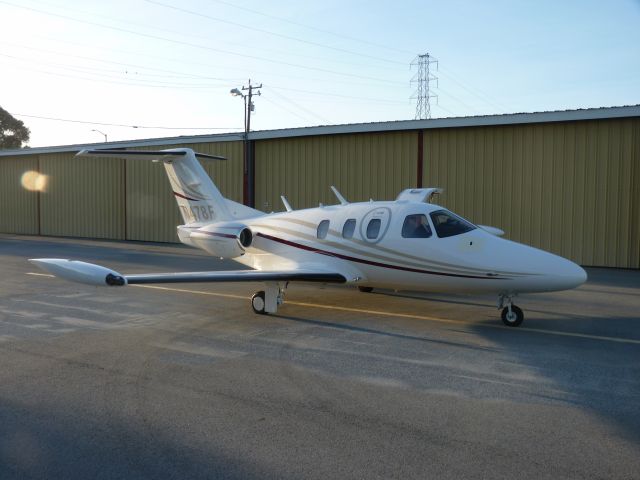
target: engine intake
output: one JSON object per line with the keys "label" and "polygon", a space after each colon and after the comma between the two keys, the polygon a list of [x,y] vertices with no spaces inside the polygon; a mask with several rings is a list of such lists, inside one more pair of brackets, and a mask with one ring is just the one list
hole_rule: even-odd
{"label": "engine intake", "polygon": [[207,226],[191,232],[188,239],[190,244],[203,249],[212,255],[222,258],[235,258],[244,255],[246,249],[250,247],[253,241],[253,234],[251,230],[244,225],[232,224],[234,225],[225,225]]}

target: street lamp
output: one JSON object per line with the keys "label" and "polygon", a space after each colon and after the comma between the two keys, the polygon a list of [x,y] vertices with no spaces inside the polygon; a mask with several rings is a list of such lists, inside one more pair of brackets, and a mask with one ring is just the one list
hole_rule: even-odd
{"label": "street lamp", "polygon": [[96,129],[93,129],[90,131],[95,132],[101,134],[104,136],[104,142],[106,142],[108,141],[107,136],[107,134],[103,132]]}

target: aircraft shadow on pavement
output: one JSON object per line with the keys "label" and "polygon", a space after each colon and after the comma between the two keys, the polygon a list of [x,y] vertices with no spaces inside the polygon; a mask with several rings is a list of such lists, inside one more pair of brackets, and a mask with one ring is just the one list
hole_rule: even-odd
{"label": "aircraft shadow on pavement", "polygon": [[371,328],[355,326],[347,324],[341,323],[318,320],[275,314],[272,317],[302,324],[310,325],[323,328],[328,328],[375,335],[399,339],[438,344],[474,350],[492,351],[493,349],[489,347],[474,346],[467,344],[431,338],[420,336],[416,336],[399,333],[385,331]]}
{"label": "aircraft shadow on pavement", "polygon": [[[526,371],[543,381],[531,383],[532,392],[528,394],[534,398],[573,405],[593,412],[616,427],[623,435],[636,443],[640,441],[640,345],[636,343],[622,343],[606,339],[605,337],[640,340],[640,323],[636,317],[620,316],[607,318],[606,322],[557,315],[543,320],[530,319],[525,321],[522,331],[509,328],[486,328],[481,321],[471,327],[475,333],[505,352],[505,356],[511,359],[518,370]],[[577,333],[577,336],[554,335],[553,332]],[[579,335],[601,336],[605,339],[579,337]],[[635,326],[635,332],[630,332],[630,324]],[[527,327],[538,330],[527,332]],[[626,326],[627,336],[624,330],[621,326]]]}

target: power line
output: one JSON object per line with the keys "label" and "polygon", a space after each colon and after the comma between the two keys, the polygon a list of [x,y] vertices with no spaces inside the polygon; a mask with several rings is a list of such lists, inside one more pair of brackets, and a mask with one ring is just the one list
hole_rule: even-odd
{"label": "power line", "polygon": [[[238,78],[223,78],[204,75],[192,74],[171,70],[162,69],[140,65],[113,61],[87,56],[70,54],[66,52],[60,52],[52,50],[26,46],[0,40],[0,42],[18,48],[47,53],[61,56],[93,61],[99,63],[103,63],[143,69],[174,74],[178,77],[196,78],[222,81],[237,82]],[[119,50],[111,50],[121,53],[144,55],[148,57],[150,55],[128,51],[124,52]],[[190,63],[196,65],[207,65],[195,62],[181,62],[186,63]],[[83,46],[72,42],[62,42],[74,45]],[[164,59],[156,56],[155,58]],[[182,60],[173,60],[177,62]],[[51,40],[46,38],[44,39]]]}
{"label": "power line", "polygon": [[[319,28],[306,24],[256,10],[232,4],[223,0],[209,0],[211,1],[237,9],[305,28],[315,31],[320,32],[374,46],[403,53],[411,53],[411,52],[346,35]],[[447,69],[443,68],[440,73],[477,98],[503,112],[509,109],[495,101],[487,94],[476,87],[471,87],[461,81],[451,72],[447,73]],[[199,13],[163,4],[159,2],[151,0],[146,0],[150,3],[156,4],[168,8],[172,8],[195,15],[203,16],[210,19],[237,25],[236,23]],[[205,39],[203,36],[164,28],[154,27],[154,30],[159,30],[171,33]],[[297,55],[287,51],[288,55],[301,56],[318,60],[342,63],[333,59],[326,59],[315,57],[310,57],[306,54]],[[113,17],[105,17],[117,21],[136,26],[147,26],[138,23],[120,19]],[[41,0],[33,0],[38,3],[55,6],[57,5]],[[93,13],[77,9],[71,11],[93,15]],[[377,57],[367,56],[378,60],[390,61],[390,60]],[[264,50],[270,51],[278,53],[277,50],[262,48]],[[353,54],[362,56],[365,54],[349,51]],[[245,28],[256,28],[244,25]],[[260,46],[254,46],[251,48],[261,48]],[[60,6],[56,7],[68,10]],[[274,32],[264,31],[273,34]],[[354,65],[350,61],[349,65]],[[322,46],[326,45],[318,44]]]}
{"label": "power line", "polygon": [[[94,78],[68,74],[58,72],[54,72],[20,65],[16,67],[21,69],[47,75],[58,77],[69,78],[78,81],[85,81],[99,83],[128,86],[150,88],[158,88],[178,90],[194,90],[208,89],[225,88],[229,85],[194,86],[165,85],[149,83],[135,83],[123,81],[111,80],[100,78]],[[4,56],[2,53],[0,56]]]}
{"label": "power line", "polygon": [[463,105],[474,112],[479,113],[479,111],[477,108],[473,107],[467,103],[464,102],[457,97],[442,89],[442,87],[438,86],[435,88],[441,93],[452,99],[454,102],[458,102],[461,105]]}
{"label": "power line", "polygon": [[[260,50],[269,53],[283,54],[295,57],[303,57],[306,59],[314,59],[319,61],[342,64],[353,65],[353,61],[342,60],[338,60],[334,58],[326,58],[310,56],[307,54],[298,54],[293,52],[267,48],[258,45],[250,47],[253,50]],[[209,37],[194,34],[189,31],[181,31],[159,27],[155,24],[152,30],[178,35],[184,37],[188,37],[210,41]],[[37,3],[55,8],[64,11],[78,13],[93,17],[98,16],[93,12],[76,8],[65,8],[63,6],[41,0],[31,0]],[[100,19],[107,19],[136,27],[149,28],[149,25],[131,21],[111,16],[100,15]],[[222,40],[216,39],[217,44],[222,43],[228,45],[238,45]]]}
{"label": "power line", "polygon": [[96,22],[79,19],[65,15],[58,14],[38,9],[15,4],[2,0],[0,0],[0,3],[27,10],[80,23],[86,24],[143,37],[150,38],[180,45],[246,58],[282,65],[337,75],[393,84],[394,82],[382,79],[326,69],[277,60],[269,59],[257,56],[239,53],[217,48],[167,38],[156,35],[148,34],[125,29]]}
{"label": "power line", "polygon": [[16,113],[12,113],[13,116],[41,119],[53,121],[57,121],[93,125],[124,127],[138,129],[151,129],[174,130],[237,130],[241,128],[237,127],[179,127],[157,126],[131,125],[89,121],[51,117]]}
{"label": "power line", "polygon": [[505,112],[509,110],[509,109],[492,100],[489,96],[485,94],[480,90],[474,87],[468,87],[462,82],[456,79],[451,73],[447,73],[447,69],[442,69],[441,74],[447,77],[459,86],[465,90],[491,106],[498,108],[501,112]]}
{"label": "power line", "polygon": [[335,97],[345,99],[361,100],[373,103],[398,104],[406,104],[403,102],[392,100],[387,100],[367,97],[363,97],[348,95],[323,92],[302,89],[285,87],[279,86],[270,86],[271,89],[275,89],[279,90],[299,92],[314,95]]}
{"label": "power line", "polygon": [[436,104],[435,107],[443,110],[455,116],[457,114],[452,111],[438,104]]}
{"label": "power line", "polygon": [[154,0],[143,0],[152,4],[207,19],[266,34],[311,45],[329,49],[340,52],[385,62],[397,64],[403,64],[402,62],[396,61],[352,51],[345,49],[307,40],[271,31],[216,17],[206,14],[170,5]]}
{"label": "power line", "polygon": [[[121,76],[108,75],[102,72],[121,73],[127,76],[128,72],[122,72],[106,69],[60,64],[53,62],[48,62],[39,60],[27,59],[0,53],[0,57],[4,57],[23,62],[34,62],[38,64],[43,64],[69,72],[73,73],[73,75],[49,71],[21,65],[17,67],[23,69],[37,72],[49,75],[60,76],[77,80],[83,80],[104,83],[132,86],[139,86],[155,88],[184,89],[201,89],[226,88],[229,84],[200,84],[169,82],[139,78],[129,78],[133,81],[123,81]],[[83,73],[91,75],[100,75],[99,79],[79,76],[75,73]]]}
{"label": "power line", "polygon": [[[117,62],[89,56],[77,55],[52,50],[26,46],[0,40],[0,42],[17,48],[48,53],[65,57],[77,58],[83,60],[88,60],[96,62],[150,70],[160,72],[165,72],[187,77],[227,81],[235,84],[243,81],[238,78],[223,78],[207,75],[192,73],[184,73],[179,71],[163,69],[130,63]],[[181,58],[180,59],[160,56],[128,50],[124,51],[116,49],[94,46],[92,48],[130,55],[144,56],[146,58],[156,58],[163,61],[168,61],[197,66],[211,68],[210,64],[199,62],[187,61]],[[298,76],[289,74],[281,74],[271,71],[263,71],[252,69],[253,72],[278,77],[283,77],[290,79],[307,80],[307,77]],[[347,80],[335,79],[331,82],[349,85],[363,86],[365,85],[371,87],[372,83],[366,83]],[[87,46],[73,42],[46,37],[39,37],[49,41],[54,41],[81,47]],[[405,84],[398,82],[393,82],[393,85],[400,86]],[[236,67],[229,67],[233,69],[239,69]],[[380,85],[374,85],[373,86],[380,87]]]}
{"label": "power line", "polygon": [[[211,84],[199,84],[168,82],[139,78],[131,78],[132,81],[145,83],[134,83],[119,81],[110,81],[105,78],[121,79],[121,76],[105,75],[101,72],[120,73],[128,75],[128,71],[105,68],[82,66],[53,62],[49,62],[36,59],[19,57],[0,53],[1,56],[24,62],[31,62],[39,64],[47,64],[65,71],[87,73],[93,76],[93,71],[101,74],[100,78],[88,78],[75,75],[65,75],[61,73],[48,71],[31,67],[19,67],[27,70],[40,72],[48,75],[63,76],[77,80],[85,80],[89,81],[124,85],[190,89],[226,88],[228,84],[217,85]],[[332,97],[354,101],[363,101],[369,103],[376,103],[388,105],[402,105],[406,103],[399,101],[349,95],[279,86],[271,86],[271,88],[283,91],[293,91],[321,97]],[[200,75],[181,74],[177,75],[165,75],[140,73],[144,76],[151,76],[163,78],[196,78],[221,80],[219,78]],[[127,68],[136,68],[147,69],[147,67],[125,63],[94,59],[98,61],[123,66]],[[19,46],[27,49],[63,55],[62,53],[44,49]],[[93,57],[66,55],[77,58],[94,61]],[[171,70],[154,69],[154,70],[172,72]]]}
{"label": "power line", "polygon": [[[119,81],[122,76],[106,75],[102,72],[119,73],[127,76],[129,72],[105,68],[82,66],[44,61],[36,59],[18,57],[0,53],[1,57],[11,58],[22,62],[43,63],[68,72],[78,72],[93,75],[95,71],[100,74],[100,78],[89,78],[76,75],[66,75],[62,73],[48,71],[31,67],[18,67],[20,68],[45,74],[95,82],[132,86],[146,86],[159,88],[192,89],[203,89],[226,88],[229,84],[199,84],[168,82],[158,80],[139,78],[129,78],[136,83]],[[269,88],[285,91],[293,91],[321,97],[333,97],[341,99],[360,101],[390,105],[395,104],[404,106],[405,102],[377,98],[363,97],[326,92],[309,90],[280,86],[273,86]],[[154,76],[164,78],[185,78],[181,76],[170,76],[142,73],[143,76]],[[189,78],[216,78],[201,76],[189,76]],[[108,62],[131,67],[131,64],[121,64],[117,62]],[[116,81],[108,80],[109,79],[116,79]],[[137,75],[138,71],[133,73]]]}
{"label": "power line", "polygon": [[327,30],[318,28],[314,26],[295,21],[282,17],[266,13],[245,7],[239,6],[232,3],[221,0],[209,0],[217,3],[222,4],[241,10],[246,11],[269,18],[305,28],[315,31],[332,35],[341,38],[358,42],[379,48],[390,50],[405,54],[412,55],[413,52],[396,48],[390,46],[369,41]]}
{"label": "power line", "polygon": [[272,89],[268,89],[274,94],[281,99],[291,104],[297,108],[307,113],[312,116],[317,118],[326,124],[332,123],[327,119],[307,108],[294,101]]}
{"label": "power line", "polygon": [[309,117],[304,117],[300,115],[294,111],[288,108],[281,104],[269,99],[266,95],[263,99],[275,106],[285,111],[290,114],[295,116],[305,122],[309,121]]}
{"label": "power line", "polygon": [[479,110],[478,110],[474,107],[466,103],[457,97],[449,93],[438,86],[438,87],[435,88],[441,93],[449,97],[460,104],[464,106],[470,110],[476,113],[479,113]]}

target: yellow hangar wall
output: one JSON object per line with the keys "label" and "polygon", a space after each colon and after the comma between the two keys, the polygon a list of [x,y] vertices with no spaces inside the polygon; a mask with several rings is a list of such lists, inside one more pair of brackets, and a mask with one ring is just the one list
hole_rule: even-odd
{"label": "yellow hangar wall", "polygon": [[[162,164],[141,160],[127,160],[104,158],[75,158],[75,152],[0,157],[0,232],[8,233],[168,242],[177,242],[176,225],[182,222]],[[204,161],[203,166],[226,197],[236,201],[242,202],[242,142],[219,142],[194,145],[189,144],[147,147],[153,149],[188,147],[203,153],[217,154],[228,157],[228,161]],[[29,171],[35,171],[45,176],[47,185],[42,192],[28,190],[21,185],[22,176]]]}
{"label": "yellow hangar wall", "polygon": [[256,208],[267,211],[284,211],[279,195],[284,195],[294,209],[317,207],[319,203],[334,204],[338,202],[330,189],[333,184],[349,201],[392,200],[404,189],[416,185],[418,132],[414,131],[398,132],[331,135],[263,140],[256,142],[255,151],[255,202]]}
{"label": "yellow hangar wall", "polygon": [[28,172],[35,172],[39,170],[38,155],[22,156],[0,157],[0,232],[23,234],[39,234],[39,193],[28,190],[22,186],[23,176]]}
{"label": "yellow hangar wall", "polygon": [[505,230],[507,238],[557,253],[583,265],[640,268],[640,118],[625,118],[588,121],[449,129],[425,130],[423,142],[424,168],[423,185],[444,187],[445,193],[436,201],[477,223],[495,226]]}
{"label": "yellow hangar wall", "polygon": [[[422,185],[443,187],[446,192],[435,201],[477,223],[495,226],[505,230],[507,238],[558,253],[583,265],[640,268],[640,118],[631,118],[474,127],[462,127],[374,133],[355,133],[255,140],[255,206],[267,212],[284,210],[279,197],[284,194],[295,209],[337,203],[328,186],[335,185],[349,201],[394,199],[401,190],[418,185],[418,163],[422,157]],[[168,242],[177,242],[175,226],[182,222],[161,163],[136,160],[75,158],[73,153],[43,153],[0,157],[0,232]],[[241,140],[210,143],[155,145],[146,149],[189,147],[204,153],[224,155],[229,160],[202,162],[224,196],[242,202],[243,149]],[[44,192],[27,191],[20,183],[26,171],[38,171],[49,178]],[[421,135],[423,149],[418,152]]]}
{"label": "yellow hangar wall", "polygon": [[40,234],[44,235],[120,239],[124,239],[124,161],[117,159],[86,159],[76,158],[73,153],[39,154],[40,173],[46,176],[46,186],[44,191],[39,194],[40,214]]}

